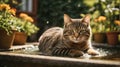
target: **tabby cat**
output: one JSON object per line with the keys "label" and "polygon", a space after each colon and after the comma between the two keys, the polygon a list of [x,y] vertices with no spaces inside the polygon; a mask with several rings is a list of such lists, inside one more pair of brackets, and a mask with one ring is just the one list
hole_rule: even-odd
{"label": "tabby cat", "polygon": [[91,37],[92,33],[91,35],[90,20],[90,16],[88,15],[87,14],[84,18],[80,19],[74,19],[70,18],[67,14],[64,14],[64,28],[56,27],[51,28],[44,32],[39,39],[39,50],[45,55],[50,55],[61,56],[76,57],[82,56],[85,53],[87,53],[91,55],[97,55],[100,53],[96,51],[96,49],[95,51],[91,45]]}

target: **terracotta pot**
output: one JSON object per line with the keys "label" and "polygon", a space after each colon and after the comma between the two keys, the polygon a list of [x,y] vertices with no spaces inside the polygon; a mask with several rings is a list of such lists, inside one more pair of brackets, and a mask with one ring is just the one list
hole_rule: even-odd
{"label": "terracotta pot", "polygon": [[0,49],[8,49],[12,47],[15,35],[14,31],[12,34],[8,35],[7,36],[7,32],[5,30],[1,30],[0,28]]}
{"label": "terracotta pot", "polygon": [[15,34],[14,43],[12,44],[17,45],[25,45],[27,39],[27,35],[23,32],[15,32]]}
{"label": "terracotta pot", "polygon": [[119,42],[118,38],[119,32],[107,32],[107,41],[109,45],[117,45]]}
{"label": "terracotta pot", "polygon": [[93,38],[95,42],[100,43],[105,43],[106,41],[106,34],[104,33],[94,33],[94,34]]}

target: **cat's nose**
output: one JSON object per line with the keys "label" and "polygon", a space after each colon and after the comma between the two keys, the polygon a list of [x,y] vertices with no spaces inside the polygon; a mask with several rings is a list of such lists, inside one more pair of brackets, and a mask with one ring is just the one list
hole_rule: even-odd
{"label": "cat's nose", "polygon": [[76,40],[79,40],[79,38],[76,38]]}
{"label": "cat's nose", "polygon": [[73,39],[74,43],[79,43],[79,38],[75,38],[75,36]]}
{"label": "cat's nose", "polygon": [[79,34],[77,32],[76,34],[75,32],[75,36],[77,39]]}
{"label": "cat's nose", "polygon": [[75,39],[76,41],[80,39],[78,37],[74,37],[74,41]]}

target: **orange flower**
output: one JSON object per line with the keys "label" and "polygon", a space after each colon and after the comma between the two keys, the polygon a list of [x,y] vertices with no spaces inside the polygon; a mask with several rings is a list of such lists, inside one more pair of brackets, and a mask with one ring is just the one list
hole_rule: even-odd
{"label": "orange flower", "polygon": [[9,10],[10,8],[11,7],[7,4],[0,4],[0,11],[6,9],[4,10]]}
{"label": "orange flower", "polygon": [[98,22],[98,19],[94,19],[94,22]]}
{"label": "orange flower", "polygon": [[24,13],[21,13],[20,15],[20,19],[21,18],[25,20],[30,22],[34,22],[34,20],[32,19],[33,18]]}
{"label": "orange flower", "polygon": [[14,15],[16,14],[16,9],[14,8],[13,8],[8,11]]}
{"label": "orange flower", "polygon": [[33,18],[28,16],[29,17],[25,18],[27,21],[32,22],[35,20],[31,19]]}
{"label": "orange flower", "polygon": [[19,17],[20,15],[20,18],[24,18],[28,17],[28,15],[24,13],[20,13]]}
{"label": "orange flower", "polygon": [[120,20],[115,20],[114,23],[120,26]]}
{"label": "orange flower", "polygon": [[105,16],[101,16],[98,18],[98,22],[105,21],[106,19],[106,17]]}

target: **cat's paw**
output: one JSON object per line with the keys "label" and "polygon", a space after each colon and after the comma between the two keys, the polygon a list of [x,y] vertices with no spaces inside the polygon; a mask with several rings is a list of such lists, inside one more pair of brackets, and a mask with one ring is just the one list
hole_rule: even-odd
{"label": "cat's paw", "polygon": [[90,55],[98,55],[101,54],[97,51],[93,49],[88,49],[87,53]]}
{"label": "cat's paw", "polygon": [[82,51],[78,50],[71,50],[69,54],[70,57],[78,57],[83,56],[84,53]]}

